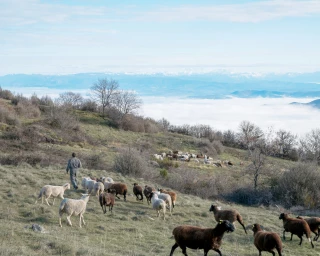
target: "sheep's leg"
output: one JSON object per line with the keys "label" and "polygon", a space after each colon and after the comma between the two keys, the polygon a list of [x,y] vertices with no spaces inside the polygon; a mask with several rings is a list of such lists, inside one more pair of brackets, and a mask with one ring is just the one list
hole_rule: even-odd
{"label": "sheep's leg", "polygon": [[240,222],[238,219],[239,224],[240,223],[244,230],[247,235],[246,227],[245,229],[245,227],[243,223],[244,222]]}
{"label": "sheep's leg", "polygon": [[50,206],[49,202],[48,201],[48,200],[50,196],[46,198],[45,199],[45,200],[48,206]]}
{"label": "sheep's leg", "polygon": [[[273,256],[275,256],[275,252],[271,250],[267,252],[271,253]],[[261,255],[261,254],[260,253],[260,255]]]}
{"label": "sheep's leg", "polygon": [[286,239],[285,236],[285,229],[283,232],[283,239],[285,240]]}
{"label": "sheep's leg", "polygon": [[61,220],[61,215],[59,218],[59,226],[62,227]]}
{"label": "sheep's leg", "polygon": [[318,232],[315,237],[314,240],[315,241],[317,241],[319,237],[320,233],[319,235],[319,232]]}
{"label": "sheep's leg", "polygon": [[[212,249],[215,251],[220,255],[218,256],[222,256],[221,251],[218,249]],[[205,256],[206,256],[208,252],[209,251],[205,252]]]}
{"label": "sheep's leg", "polygon": [[185,246],[180,248],[182,248],[182,253],[186,256],[188,256],[186,252],[186,247]]}
{"label": "sheep's leg", "polygon": [[55,199],[55,197],[53,197],[53,200],[52,205],[54,205]]}
{"label": "sheep's leg", "polygon": [[[291,237],[290,241],[292,241],[293,235],[293,233],[291,233]],[[302,238],[301,237],[301,239],[302,239]]]}
{"label": "sheep's leg", "polygon": [[[298,236],[300,239],[300,241],[299,245],[303,244],[302,243],[302,236]],[[290,237],[292,238],[292,236]],[[291,240],[292,240],[293,239],[291,239]]]}
{"label": "sheep's leg", "polygon": [[118,195],[118,193],[116,193],[116,197],[119,199],[121,199]]}
{"label": "sheep's leg", "polygon": [[124,192],[124,201],[126,201],[126,192]]}
{"label": "sheep's leg", "polygon": [[80,213],[79,216],[79,227],[82,228],[81,223],[82,219],[82,215]]}
{"label": "sheep's leg", "polygon": [[83,213],[82,216],[81,214],[82,218],[83,225],[86,225],[86,222],[85,224]]}
{"label": "sheep's leg", "polygon": [[69,216],[67,216],[67,220],[69,225],[72,226],[71,220],[70,219],[71,215]]}
{"label": "sheep's leg", "polygon": [[313,240],[313,241],[317,241],[316,240],[318,234],[316,233],[318,232],[312,231],[315,235],[314,239]]}
{"label": "sheep's leg", "polygon": [[172,256],[174,251],[178,246],[178,245],[176,242],[172,247],[170,254],[170,256]]}
{"label": "sheep's leg", "polygon": [[311,243],[312,248],[314,248],[314,246],[312,241],[309,237],[309,240]]}

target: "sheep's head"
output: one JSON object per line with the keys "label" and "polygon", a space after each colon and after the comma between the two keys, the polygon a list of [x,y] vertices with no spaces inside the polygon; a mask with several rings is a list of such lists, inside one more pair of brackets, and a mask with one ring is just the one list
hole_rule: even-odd
{"label": "sheep's head", "polygon": [[260,225],[258,224],[254,224],[252,228],[252,230],[254,233],[254,234],[259,231],[262,231],[262,229]]}
{"label": "sheep's head", "polygon": [[67,183],[62,186],[66,188],[66,189],[70,189],[70,183]]}
{"label": "sheep's head", "polygon": [[282,220],[287,218],[288,216],[288,214],[286,213],[281,213],[279,217],[279,219],[283,219]]}
{"label": "sheep's head", "polygon": [[221,210],[221,207],[216,205],[214,205],[212,204],[209,210],[209,211],[214,213],[215,211],[220,210]]}
{"label": "sheep's head", "polygon": [[225,229],[226,232],[233,232],[235,229],[234,225],[230,222],[227,220],[220,220],[217,225],[216,228],[221,228]]}
{"label": "sheep's head", "polygon": [[160,191],[162,194],[164,190],[160,188],[157,190]]}
{"label": "sheep's head", "polygon": [[138,184],[139,183],[134,183],[133,186],[137,186]]}

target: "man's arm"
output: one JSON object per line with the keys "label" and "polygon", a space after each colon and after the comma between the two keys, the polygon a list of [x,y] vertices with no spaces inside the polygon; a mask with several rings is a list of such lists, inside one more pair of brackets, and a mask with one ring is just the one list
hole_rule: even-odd
{"label": "man's arm", "polygon": [[69,164],[70,166],[70,161],[69,159],[66,169],[67,174],[69,170],[70,169]]}

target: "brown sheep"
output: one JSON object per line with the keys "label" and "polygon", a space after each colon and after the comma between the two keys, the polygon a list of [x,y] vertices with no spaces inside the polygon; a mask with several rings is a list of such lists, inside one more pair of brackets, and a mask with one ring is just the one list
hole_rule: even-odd
{"label": "brown sheep", "polygon": [[285,213],[281,213],[279,217],[279,219],[282,219],[283,221],[283,225],[284,229],[283,234],[283,238],[285,241],[285,232],[290,232],[291,234],[291,241],[294,233],[296,235],[300,238],[300,242],[299,245],[303,244],[302,243],[302,238],[303,234],[306,234],[306,236],[311,243],[312,248],[314,248],[313,242],[312,241],[310,237],[311,232],[309,226],[305,220],[301,219],[291,218]]}
{"label": "brown sheep", "polygon": [[279,256],[282,256],[282,243],[280,237],[277,233],[263,231],[260,225],[258,224],[254,224],[252,230],[254,233],[254,244],[259,251],[259,256],[261,256],[261,251],[266,251],[272,253],[273,256],[275,256],[275,252],[272,250],[276,249],[278,253]]}
{"label": "brown sheep", "polygon": [[320,223],[320,218],[318,217],[303,218],[299,216],[296,218],[303,219],[308,223],[308,224],[311,231],[316,235],[313,240],[316,241],[318,240],[320,233],[319,227]]}
{"label": "brown sheep", "polygon": [[[133,192],[136,197],[136,201],[137,200],[143,201],[143,193],[142,188],[139,184],[138,186],[138,183],[134,183],[133,186]],[[140,198],[137,196],[140,195]]]}
{"label": "brown sheep", "polygon": [[151,193],[156,191],[155,189],[147,185],[146,184],[143,192],[147,200],[148,206],[151,202],[151,197],[152,197]]}
{"label": "brown sheep", "polygon": [[219,249],[221,245],[223,236],[225,232],[233,232],[235,228],[233,224],[227,220],[223,220],[218,223],[215,228],[202,228],[194,226],[190,226],[186,225],[176,227],[173,231],[173,235],[175,239],[175,243],[172,247],[170,254],[172,256],[174,251],[178,246],[182,249],[182,253],[187,256],[186,248],[197,249],[204,249],[204,256],[206,256],[211,249],[217,252],[221,256],[222,256],[221,252]]}
{"label": "brown sheep", "polygon": [[177,195],[176,193],[172,191],[168,191],[163,189],[159,189],[160,192],[162,193],[169,194],[171,198],[172,202],[173,209],[175,207],[176,199],[177,199]]}
{"label": "brown sheep", "polygon": [[212,211],[214,215],[214,217],[217,222],[221,220],[227,220],[233,223],[236,221],[238,221],[242,226],[246,234],[247,234],[246,228],[245,228],[243,220],[239,212],[235,210],[231,209],[232,210],[221,210],[219,209],[221,208],[216,205],[211,205],[209,211]]}
{"label": "brown sheep", "polygon": [[113,207],[115,203],[115,197],[113,193],[115,193],[115,189],[114,191],[112,188],[111,193],[103,192],[103,193],[99,195],[99,201],[101,206],[104,213],[106,213],[106,206],[109,206],[109,211],[113,212],[112,211]]}
{"label": "brown sheep", "polygon": [[111,187],[110,185],[108,191],[109,193],[113,188],[115,191],[115,196],[119,199],[121,198],[117,196],[119,195],[118,194],[125,196],[124,197],[124,201],[126,201],[126,195],[128,190],[126,184],[122,183],[113,183],[112,185],[111,183]]}

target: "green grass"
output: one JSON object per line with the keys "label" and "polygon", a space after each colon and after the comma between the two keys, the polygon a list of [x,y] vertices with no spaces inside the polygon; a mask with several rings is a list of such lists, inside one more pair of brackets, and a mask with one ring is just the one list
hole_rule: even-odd
{"label": "green grass", "polygon": [[[115,181],[126,182],[130,191],[127,202],[117,199],[113,213],[103,214],[97,198],[91,197],[87,206],[87,210],[84,216],[87,225],[80,229],[78,226],[79,218],[75,216],[71,217],[72,227],[66,226],[66,216],[64,215],[62,221],[63,228],[58,227],[58,208],[61,200],[57,198],[54,206],[48,206],[39,202],[34,204],[41,187],[46,184],[61,185],[70,180],[64,169],[56,168],[31,168],[26,165],[21,167],[0,166],[0,255],[142,255],[169,255],[174,240],[171,233],[174,227],[181,225],[195,225],[205,227],[214,227],[216,223],[212,214],[208,212],[211,202],[191,195],[178,194],[177,204],[172,216],[168,215],[165,221],[156,217],[156,212],[145,202],[137,202],[132,194],[132,185],[135,181],[141,184],[156,185],[144,180],[127,177],[111,172],[81,169],[79,178],[89,174],[97,176],[107,175],[113,177]],[[282,235],[282,222],[278,219],[279,213],[275,207],[247,207],[219,202],[224,209],[235,208],[242,214],[245,224],[249,228],[254,223],[259,223],[269,230],[275,231]],[[253,233],[249,230],[246,236],[241,226],[236,222],[236,232],[225,234],[221,249],[223,255],[242,256],[248,256],[259,255],[253,244]],[[311,249],[305,238],[302,245],[298,246],[299,240],[295,235],[292,241],[283,241],[284,249],[284,255],[291,256],[303,255],[308,256],[320,255],[318,248],[320,247],[319,242],[315,242],[315,249]],[[28,228],[35,222],[45,228],[46,233],[37,233]],[[69,190],[65,192],[65,197],[74,198],[80,198],[82,190],[77,191]],[[188,256],[203,255],[202,250],[188,250]],[[178,247],[173,255],[183,255]],[[210,251],[208,255],[218,255],[214,252]]]}

